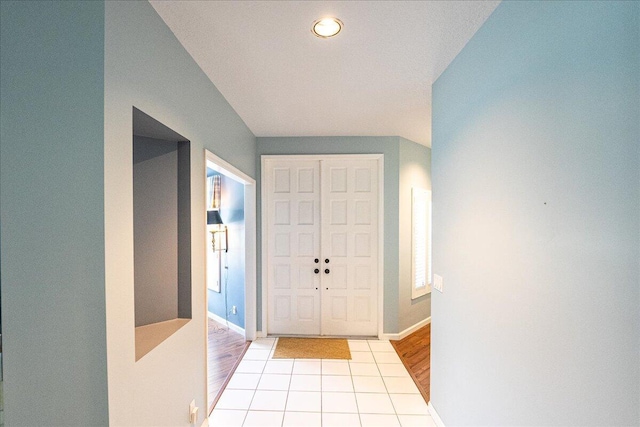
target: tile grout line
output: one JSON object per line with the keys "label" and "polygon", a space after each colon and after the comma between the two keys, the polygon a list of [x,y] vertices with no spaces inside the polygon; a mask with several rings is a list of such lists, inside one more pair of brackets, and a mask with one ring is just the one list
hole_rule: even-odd
{"label": "tile grout line", "polygon": [[[358,417],[361,427],[362,425],[362,419],[359,406],[355,388],[355,385],[353,379],[353,375],[351,375],[352,384],[354,392],[354,398],[356,402],[356,406],[358,413]],[[366,343],[370,353],[372,354],[372,357],[374,357],[373,354],[371,347],[367,339]],[[351,367],[349,363],[350,374],[351,372]],[[375,362],[375,357],[374,360]]]}
{"label": "tile grout line", "polygon": [[[398,421],[398,425],[401,425],[400,422],[395,405],[394,405],[392,400],[388,389],[384,380],[384,376],[383,376],[381,371],[380,370],[378,361],[375,357],[375,353],[373,356],[374,357],[374,361],[378,370],[380,374],[380,378],[382,382],[387,396],[392,405],[393,411],[397,421]],[[372,353],[373,355],[373,351],[372,349]]]}
{"label": "tile grout line", "polygon": [[292,359],[291,368],[291,372],[290,370],[288,384],[286,392],[287,392],[287,395],[285,399],[285,405],[283,411],[283,417],[281,423],[281,427],[283,427],[286,414],[290,390],[292,375],[293,375],[293,371],[296,358]]}
{"label": "tile grout line", "polygon": [[[260,379],[259,377],[258,383],[253,391],[253,393],[249,406],[246,412],[242,424],[243,427],[246,422],[246,420],[251,409],[251,406],[255,397],[260,382],[265,369],[266,369],[266,364],[268,360],[268,358],[264,365],[260,374]],[[276,342],[272,343],[271,348],[276,344],[274,343]]]}
{"label": "tile grout line", "polygon": [[323,362],[322,364],[323,359],[320,359],[320,395],[321,403],[320,407],[321,421],[321,426],[323,422],[323,400],[324,402],[323,393]]}
{"label": "tile grout line", "polygon": [[[399,418],[399,415],[395,406],[392,399],[391,398],[389,390],[383,376],[382,377],[382,372],[380,372],[380,376],[388,398],[392,405],[393,411],[394,409],[394,414],[399,426],[401,426],[402,425]],[[378,367],[378,363],[374,355],[374,359],[376,362],[376,367]]]}

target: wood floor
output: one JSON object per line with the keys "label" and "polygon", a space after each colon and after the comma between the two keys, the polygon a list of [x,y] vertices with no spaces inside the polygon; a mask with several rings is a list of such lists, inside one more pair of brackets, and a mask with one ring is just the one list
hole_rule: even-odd
{"label": "wood floor", "polygon": [[426,402],[429,403],[430,397],[430,323],[401,340],[395,341],[390,341],[413,379]]}
{"label": "wood floor", "polygon": [[223,389],[249,344],[242,335],[231,330],[225,326],[208,318],[208,376],[209,394],[208,399],[209,413],[212,409],[219,396],[219,392]]}

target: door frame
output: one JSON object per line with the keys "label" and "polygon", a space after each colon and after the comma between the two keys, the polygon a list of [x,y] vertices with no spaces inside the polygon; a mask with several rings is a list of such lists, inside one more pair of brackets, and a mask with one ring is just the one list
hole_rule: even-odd
{"label": "door frame", "polygon": [[[245,296],[244,300],[245,306],[245,340],[252,340],[256,339],[257,301],[257,272],[256,263],[257,245],[256,240],[257,236],[256,189],[256,180],[252,178],[205,148],[205,167],[204,176],[206,176],[206,169],[209,162],[215,165],[215,170],[243,184],[244,188],[245,241]],[[205,310],[208,310],[208,291],[205,285]],[[209,245],[205,245],[205,250],[209,250]],[[205,332],[205,343],[208,338]],[[206,223],[203,227],[206,231]],[[208,316],[204,316],[207,322]]]}
{"label": "door frame", "polygon": [[256,332],[257,336],[266,337],[268,329],[268,275],[266,263],[268,248],[267,242],[268,232],[267,210],[265,204],[267,197],[265,166],[266,160],[273,159],[308,160],[347,159],[351,158],[358,159],[377,160],[379,181],[378,186],[378,273],[377,335],[379,339],[383,336],[384,304],[384,208],[384,154],[333,154],[327,155],[315,154],[303,155],[261,155],[261,198],[260,202],[261,212],[261,292],[262,299],[261,304],[261,330]]}

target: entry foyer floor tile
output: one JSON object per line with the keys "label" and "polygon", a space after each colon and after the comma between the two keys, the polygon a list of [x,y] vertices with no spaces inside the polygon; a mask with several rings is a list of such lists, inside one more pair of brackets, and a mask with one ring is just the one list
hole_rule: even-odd
{"label": "entry foyer floor tile", "polygon": [[346,427],[395,426],[408,427],[417,426],[434,427],[435,423],[428,413],[427,406],[389,342],[382,340],[348,340],[351,352],[356,356],[351,361],[339,360],[299,359],[275,360],[271,358],[277,340],[273,338],[261,338],[253,342],[230,381],[209,419],[209,425],[217,427],[290,427]]}

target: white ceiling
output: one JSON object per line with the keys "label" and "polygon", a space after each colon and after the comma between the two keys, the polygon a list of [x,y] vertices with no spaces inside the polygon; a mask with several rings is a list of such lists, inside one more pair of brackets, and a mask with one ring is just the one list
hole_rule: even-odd
{"label": "white ceiling", "polygon": [[[455,57],[498,5],[499,1],[183,1],[150,0],[152,5],[187,50],[256,136],[400,136],[427,146],[431,146],[431,85]],[[343,21],[344,29],[336,38],[322,40],[312,35],[310,28],[315,19],[333,15]]]}

